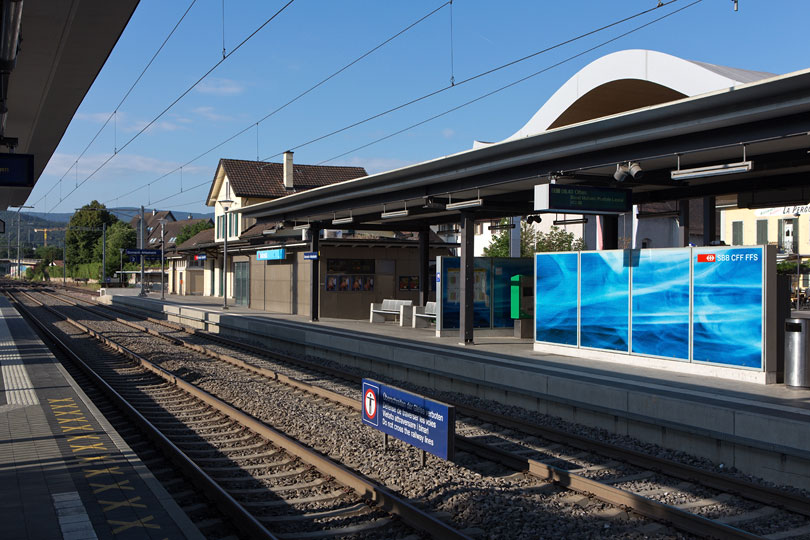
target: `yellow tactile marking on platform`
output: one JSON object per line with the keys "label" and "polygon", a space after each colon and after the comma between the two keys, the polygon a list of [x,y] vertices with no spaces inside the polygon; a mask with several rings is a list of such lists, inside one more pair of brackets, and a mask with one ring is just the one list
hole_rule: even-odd
{"label": "yellow tactile marking on platform", "polygon": [[[49,404],[63,434],[71,433],[75,431],[93,431],[92,425],[88,424],[75,425],[88,420],[73,398],[49,399]],[[104,442],[92,443],[88,442],[84,444],[69,444],[73,454],[84,453],[96,454],[77,456],[81,462],[88,464],[101,462],[111,458]],[[140,519],[133,521],[107,520],[108,525],[113,526],[112,533],[116,535],[136,527],[154,529],[161,529],[159,525],[150,522],[155,518],[152,514]],[[147,508],[146,504],[140,503],[141,497],[137,496],[120,501],[114,501],[97,499],[104,512],[112,512],[120,508]],[[93,494],[97,495],[111,490],[130,491],[135,489],[129,485],[130,480],[121,480],[110,484],[94,483],[88,483],[94,489]],[[111,466],[103,468],[82,468],[85,478],[91,478],[104,475],[124,475],[119,466]],[[93,433],[82,435],[73,435],[67,439],[69,443],[88,440],[97,440],[101,438]],[[59,418],[65,416],[69,418]]]}

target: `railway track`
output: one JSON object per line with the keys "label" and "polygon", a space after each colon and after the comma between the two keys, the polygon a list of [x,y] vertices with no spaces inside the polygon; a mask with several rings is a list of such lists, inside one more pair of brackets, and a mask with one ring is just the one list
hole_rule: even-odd
{"label": "railway track", "polygon": [[[39,302],[25,292],[26,301],[11,295],[15,304],[76,362],[88,376],[161,446],[170,457],[233,521],[248,538],[402,538],[428,535],[439,538],[468,538],[428,513],[411,506],[409,502],[234,408],[195,386],[176,377],[117,342]],[[44,323],[48,319],[70,337],[89,334],[103,342],[109,350],[81,357]],[[39,304],[37,312],[32,314],[31,304]]]}
{"label": "railway track", "polygon": [[[456,403],[460,415],[457,445],[468,452],[494,460],[543,479],[551,480],[619,507],[624,507],[696,535],[726,538],[801,538],[810,536],[810,505],[806,498],[697,468],[537,426]],[[258,367],[256,363],[279,362],[279,356],[251,346],[153,319],[146,319],[146,324],[126,322],[142,330],[205,352],[211,357],[226,361],[296,388],[359,410],[359,385],[341,390],[327,389],[300,380],[303,374],[283,373],[279,367]],[[305,377],[324,379],[313,370],[357,382],[353,376],[309,363]],[[293,360],[300,365],[302,360],[286,358],[285,363]],[[267,360],[257,362],[257,354]]]}

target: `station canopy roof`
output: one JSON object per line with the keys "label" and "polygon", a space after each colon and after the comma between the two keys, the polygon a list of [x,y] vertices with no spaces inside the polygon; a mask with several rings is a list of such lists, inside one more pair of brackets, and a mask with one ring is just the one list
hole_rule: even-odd
{"label": "station canopy roof", "polygon": [[3,75],[3,84],[7,84],[5,128],[0,135],[18,140],[14,153],[33,155],[33,184],[23,186],[0,186],[0,209],[24,204],[39,177],[53,154],[75,113],[118,40],[138,4],[138,0],[82,0],[62,1],[48,0],[23,2],[5,2],[12,7],[3,12],[10,18],[0,26],[0,44],[15,43],[18,29],[25,37],[19,44],[19,50],[12,44],[8,50],[16,51],[15,60],[0,59],[6,70],[11,65],[11,73]]}
{"label": "station canopy roof", "polygon": [[[782,192],[799,196],[810,175],[810,69],[778,76],[685,60],[653,51],[632,50],[614,53],[592,62],[561,87],[521,130],[500,143],[476,143],[471,150],[241,208],[238,212],[264,220],[296,224],[309,222],[324,228],[418,230],[426,225],[459,221],[460,211],[473,212],[477,220],[533,214],[533,186],[554,180],[557,184],[623,187],[631,190],[634,204],[724,195],[734,205],[738,194],[768,192],[770,202]],[[687,179],[672,179],[671,171],[742,162],[751,161],[751,171],[719,175],[700,175]],[[644,175],[618,182],[613,178],[618,165],[637,161]],[[447,204],[480,200],[480,205],[459,209],[446,209]],[[407,208],[407,215],[383,216]],[[333,219],[346,219],[341,225],[332,224]]]}

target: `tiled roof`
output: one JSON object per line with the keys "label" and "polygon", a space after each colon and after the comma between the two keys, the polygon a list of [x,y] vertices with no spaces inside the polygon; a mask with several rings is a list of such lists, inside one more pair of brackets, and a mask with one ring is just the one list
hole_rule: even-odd
{"label": "tiled roof", "polygon": [[361,177],[367,176],[365,169],[361,167],[329,166],[293,164],[293,189],[287,190],[283,184],[283,165],[279,163],[273,163],[228,159],[221,159],[220,164],[224,169],[234,194],[239,197],[270,198],[277,198],[294,193]]}
{"label": "tiled roof", "polygon": [[[154,228],[159,226],[159,219],[165,219],[172,222],[177,220],[171,212],[172,211],[161,211],[157,212],[145,212],[144,216],[145,226],[146,228],[150,227]],[[129,224],[137,231],[139,223],[140,215],[136,215],[130,220]]]}
{"label": "tiled roof", "polygon": [[214,244],[214,228],[209,228],[198,233],[179,246],[177,246],[177,250],[192,250]]}

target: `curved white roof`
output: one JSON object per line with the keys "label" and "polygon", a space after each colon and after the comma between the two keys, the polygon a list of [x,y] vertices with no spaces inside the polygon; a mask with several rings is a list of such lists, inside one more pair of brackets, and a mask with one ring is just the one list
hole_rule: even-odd
{"label": "curved white roof", "polygon": [[[756,72],[686,60],[661,52],[637,49],[611,53],[588,64],[559,88],[522,128],[506,140],[513,140],[537,134],[554,128],[683,98],[689,97],[772,77],[770,73]],[[475,141],[474,149],[492,144]]]}

